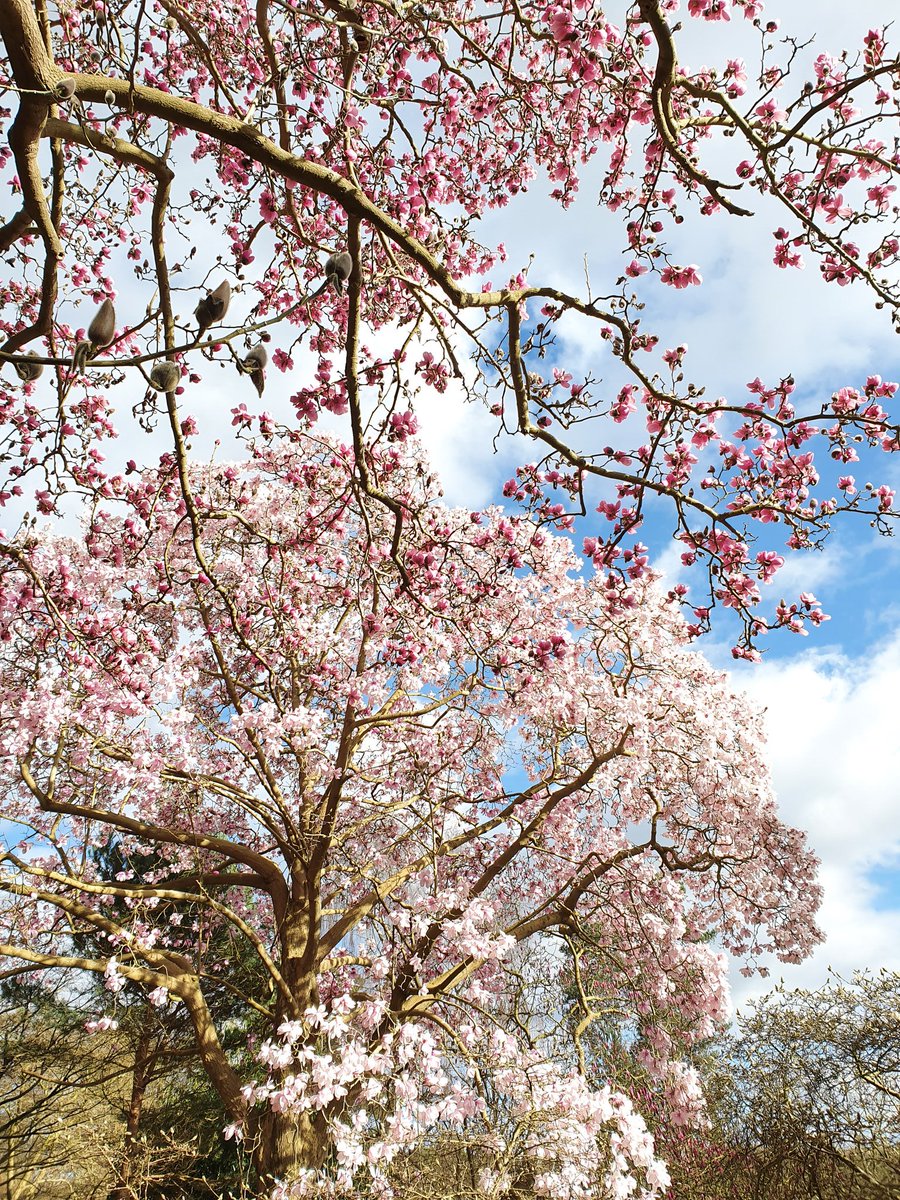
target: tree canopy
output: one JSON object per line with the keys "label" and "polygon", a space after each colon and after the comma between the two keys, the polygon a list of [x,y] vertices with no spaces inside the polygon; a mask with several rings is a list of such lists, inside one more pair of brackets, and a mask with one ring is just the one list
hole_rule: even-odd
{"label": "tree canopy", "polygon": [[[505,956],[526,939],[588,927],[639,1012],[675,1008],[693,1037],[707,1036],[727,1012],[724,958],[706,943],[714,931],[733,952],[798,958],[817,940],[815,858],[777,816],[762,756],[759,717],[688,647],[679,615],[649,586],[616,604],[599,578],[581,579],[570,542],[522,517],[448,509],[435,499],[404,443],[384,448],[376,466],[410,519],[396,548],[391,512],[361,504],[349,448],[300,436],[290,448],[271,440],[246,464],[192,470],[188,509],[176,466],[131,480],[122,510],[93,521],[87,541],[36,539],[11,548],[3,583],[2,744],[10,817],[25,831],[21,846],[4,854],[5,954],[25,963],[102,973],[111,993],[133,979],[158,1003],[184,1003],[207,1070],[236,1129],[249,1123],[249,1098],[266,1100],[273,1114],[308,1114],[310,1144],[324,1146],[323,1122],[385,1065],[383,1041],[399,1021],[414,1043],[423,1023],[451,1059],[491,1035],[491,995],[503,992]],[[273,1048],[262,1056],[274,1077],[248,1093],[222,1049],[205,993],[223,982],[288,1041],[363,1026],[375,1060],[344,1057],[340,1079],[285,1075],[293,1053]],[[255,951],[268,986],[245,995],[230,972],[222,932]],[[449,1105],[450,1076],[438,1071],[430,1083],[452,1119],[481,1111]],[[268,1151],[275,1174],[314,1152],[307,1146]],[[70,943],[78,931],[108,941],[109,954],[77,952]],[[529,1056],[528,1042],[503,1029],[504,1054]],[[113,837],[119,850],[112,860],[89,852]],[[659,1071],[669,1070],[661,1037]]]}
{"label": "tree canopy", "polygon": [[[739,656],[769,627],[804,628],[823,616],[812,595],[761,607],[759,585],[775,576],[786,551],[819,543],[837,513],[857,510],[881,530],[896,511],[891,484],[857,480],[851,463],[899,446],[887,406],[897,387],[877,374],[843,381],[830,398],[800,407],[795,378],[750,380],[745,395],[713,398],[691,374],[684,345],[663,345],[650,326],[663,290],[679,300],[702,282],[697,266],[675,262],[671,240],[684,217],[757,223],[760,251],[787,272],[809,263],[830,284],[870,290],[874,304],[896,322],[896,64],[883,29],[861,30],[859,44],[831,51],[810,46],[806,30],[782,31],[757,0],[690,0],[683,18],[692,25],[746,18],[757,35],[757,63],[730,57],[709,67],[686,64],[678,0],[640,0],[631,4],[327,3],[315,12],[296,0],[36,5],[10,0],[0,21],[17,109],[8,111],[6,171],[20,205],[0,231],[7,273],[2,284],[3,353],[25,383],[2,391],[6,454],[16,466],[5,499],[24,491],[48,513],[64,488],[100,495],[122,491],[120,468],[102,462],[114,430],[126,432],[129,407],[144,424],[165,420],[176,455],[196,426],[189,390],[217,359],[250,375],[233,419],[255,425],[270,420],[253,399],[274,371],[283,376],[296,422],[307,427],[323,411],[349,414],[360,482],[373,498],[380,490],[366,456],[366,432],[402,436],[415,426],[415,391],[459,386],[494,413],[498,427],[532,438],[537,458],[520,469],[505,491],[552,522],[582,508],[592,479],[601,490],[584,550],[599,570],[632,578],[645,570],[646,548],[636,537],[651,501],[667,501],[686,564],[706,565],[708,582],[677,590],[699,632],[719,605],[742,614]],[[603,164],[600,203],[621,218],[622,272],[575,295],[530,277],[527,262],[504,264],[504,246],[481,244],[479,220],[533,186],[565,209],[593,159]],[[579,379],[558,352],[573,321],[596,332],[596,369]],[[84,334],[95,306],[115,299],[110,337]],[[309,374],[291,369],[299,353],[309,354]],[[635,290],[648,272],[661,287]],[[346,276],[323,270],[341,258]]]}

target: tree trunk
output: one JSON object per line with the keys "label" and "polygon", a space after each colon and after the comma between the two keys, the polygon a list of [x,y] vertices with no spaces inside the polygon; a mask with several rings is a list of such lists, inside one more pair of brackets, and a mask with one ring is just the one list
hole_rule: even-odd
{"label": "tree trunk", "polygon": [[137,1181],[139,1160],[138,1137],[145,1093],[149,1078],[151,1058],[151,1029],[148,1021],[141,1030],[136,1048],[132,1079],[132,1089],[126,1116],[125,1136],[122,1154],[118,1168],[116,1184],[108,1194],[107,1200],[135,1200],[138,1194],[133,1185]]}
{"label": "tree trunk", "polygon": [[297,1177],[301,1170],[318,1168],[324,1163],[327,1147],[324,1120],[320,1114],[285,1114],[266,1110],[259,1114],[252,1128],[251,1141],[254,1165],[258,1178],[262,1195],[266,1195],[275,1180],[289,1181]]}
{"label": "tree trunk", "polygon": [[[267,1108],[253,1113],[251,1142],[254,1167],[260,1183],[261,1195],[267,1195],[273,1180],[292,1181],[302,1170],[320,1168],[325,1161],[327,1150],[326,1125],[323,1113],[278,1113]],[[295,1012],[291,1014],[281,1002],[276,1011],[275,1024],[318,1003],[317,977],[314,966],[315,947],[311,940],[311,930],[315,927],[306,900],[296,900],[296,894],[286,910],[280,934],[282,950],[282,973],[294,1000]],[[293,890],[303,896],[307,895],[308,881],[298,866]]]}

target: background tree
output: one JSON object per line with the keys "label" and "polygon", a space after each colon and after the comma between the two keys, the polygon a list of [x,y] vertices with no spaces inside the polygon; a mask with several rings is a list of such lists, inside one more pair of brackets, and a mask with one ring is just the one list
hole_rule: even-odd
{"label": "background tree", "polygon": [[[125,502],[93,517],[84,542],[29,537],[10,549],[3,581],[0,738],[11,818],[23,828],[22,844],[3,853],[3,953],[19,961],[97,973],[113,993],[130,981],[184,1006],[206,1071],[234,1132],[244,1134],[261,1174],[313,1179],[312,1171],[336,1171],[346,1187],[364,1165],[375,1174],[433,1121],[488,1120],[494,1094],[504,1121],[536,1096],[532,1134],[510,1127],[516,1154],[550,1153],[548,1188],[578,1169],[596,1184],[629,1165],[659,1183],[644,1129],[624,1097],[616,1101],[548,1062],[521,1029],[492,1028],[492,992],[504,990],[504,957],[516,943],[591,927],[640,1013],[647,995],[694,1029],[708,1029],[726,1014],[725,960],[705,943],[713,931],[737,954],[770,950],[792,961],[816,941],[814,861],[801,835],[780,823],[765,778],[758,716],[686,645],[679,617],[651,588],[630,604],[618,603],[597,579],[581,580],[570,542],[540,530],[528,519],[442,507],[413,450],[398,441],[372,453],[393,504],[410,514],[399,542],[390,509],[361,501],[350,449],[300,436],[289,449],[274,431],[249,463],[193,470],[187,510],[175,462],[132,479]],[[256,1052],[269,1075],[250,1082],[227,1054],[211,997],[223,986],[270,1031]],[[246,993],[221,940],[244,942],[267,982]],[[109,871],[90,849],[114,834],[125,868]],[[624,1155],[598,1159],[595,1134],[616,1127]],[[85,932],[108,947],[88,955],[72,944]],[[158,868],[132,865],[149,853]]]}
{"label": "background tree", "polygon": [[814,991],[778,989],[764,997],[740,1022],[740,1036],[733,1049],[746,1139],[754,1154],[755,1196],[801,1195],[886,1200],[900,1196],[900,1158],[896,1138],[900,1115],[900,974],[883,970],[877,973],[858,972],[848,981],[834,975],[826,986]]}
{"label": "background tree", "polygon": [[[863,1200],[900,1196],[900,1163],[896,1142],[900,1102],[898,1042],[898,977],[896,972],[856,973],[850,981],[835,975],[820,990],[788,990],[781,984],[738,1017],[738,1033],[698,1038],[696,1028],[679,1028],[678,1013],[667,1005],[655,1017],[656,1037],[666,1039],[669,1058],[676,1057],[674,1079],[658,1070],[653,1046],[642,1033],[640,1014],[605,966],[604,955],[590,955],[587,942],[572,949],[572,965],[557,981],[569,997],[569,1028],[585,1075],[595,1082],[607,1081],[626,1092],[647,1120],[672,1180],[669,1196],[676,1200],[720,1200],[751,1196],[766,1200],[791,1197],[856,1197]],[[686,1062],[696,1084],[702,1084],[703,1108],[699,1120],[689,1120],[689,1110],[671,1095],[672,1083],[683,1083]]]}
{"label": "background tree", "polygon": [[[190,1200],[221,1196],[239,1184],[243,1166],[233,1144],[221,1141],[221,1106],[197,1063],[197,1049],[190,1031],[173,1008],[153,1006],[134,984],[113,997],[104,987],[104,977],[47,971],[8,980],[3,990],[0,1167],[3,1200],[89,1200]],[[246,1019],[229,1023],[216,997],[211,997],[225,1030],[224,1041],[236,1061],[246,1054]],[[78,937],[82,952],[91,938]]]}
{"label": "background tree", "polygon": [[[124,1083],[114,1108],[122,1130],[121,1143],[109,1157],[113,1180],[107,1200],[172,1200],[221,1195],[241,1182],[245,1165],[236,1145],[221,1142],[221,1105],[197,1062],[197,1046],[190,1027],[164,991],[150,992],[128,979],[95,977],[87,976],[89,991],[83,1002],[95,1006],[94,1019],[87,1023],[88,1031],[112,1019]],[[224,1051],[233,1065],[248,1063],[248,1043],[256,1027],[252,1010],[242,1002],[245,994],[265,993],[265,980],[260,978],[257,962],[242,943],[235,943],[226,927],[207,932],[209,958],[227,968],[227,978],[209,979],[206,999],[220,1033]],[[138,882],[152,881],[167,864],[155,853],[134,846],[128,852],[115,839],[93,851],[98,876],[111,880],[128,878]],[[193,905],[168,902],[155,906],[156,922],[193,925],[199,914]],[[73,935],[73,949],[83,956],[104,955],[108,949],[106,939],[93,931]],[[128,897],[113,896],[106,905],[107,916],[128,923]],[[100,1016],[114,999],[113,1018]]]}
{"label": "background tree", "polygon": [[[596,5],[499,3],[484,12],[464,0],[416,5],[331,0],[315,13],[292,0],[69,4],[8,0],[0,17],[16,108],[6,113],[8,179],[20,202],[0,231],[8,274],[0,292],[9,382],[1,393],[6,455],[15,470],[3,497],[27,494],[42,512],[53,511],[63,489],[93,496],[122,492],[121,464],[102,464],[114,431],[125,432],[130,407],[147,428],[162,419],[184,474],[185,437],[199,429],[171,369],[152,375],[163,358],[178,366],[186,388],[218,360],[250,375],[234,419],[268,422],[252,405],[266,372],[245,366],[259,339],[274,338],[271,369],[288,376],[295,419],[305,427],[321,412],[349,413],[359,483],[372,499],[385,494],[366,448],[365,417],[371,438],[412,427],[415,389],[460,386],[492,409],[499,427],[533,438],[539,459],[509,481],[506,492],[552,522],[586,503],[585,485],[595,479],[603,491],[584,550],[600,571],[632,579],[646,568],[646,548],[634,538],[654,497],[665,499],[687,564],[705,563],[709,580],[689,602],[696,631],[719,605],[744,615],[738,655],[770,625],[799,630],[822,617],[810,594],[761,610],[759,584],[776,574],[786,550],[818,544],[838,511],[861,511],[882,531],[895,510],[893,489],[818,466],[848,468],[863,453],[898,449],[898,428],[886,409],[897,387],[873,373],[800,410],[795,379],[751,381],[745,395],[713,399],[686,376],[685,345],[665,346],[645,323],[634,280],[649,271],[674,298],[702,282],[697,267],[676,262],[667,239],[686,214],[745,223],[757,207],[761,253],[789,272],[808,260],[830,284],[868,289],[877,308],[897,321],[896,64],[884,29],[869,29],[856,46],[811,53],[806,29],[782,33],[758,0],[688,0],[686,22],[747,18],[758,35],[758,63],[732,58],[697,69],[686,64],[675,0]],[[480,244],[479,220],[546,175],[552,200],[564,208],[576,194],[579,168],[597,156],[604,164],[600,203],[621,216],[622,272],[577,296],[529,278],[525,262],[502,267],[504,249]],[[597,330],[603,376],[576,378],[555,352],[557,331],[575,323]],[[109,351],[83,337],[84,326],[119,288],[123,294]],[[338,290],[322,278],[324,256],[351,264]],[[293,354],[311,352],[314,377],[291,378]],[[227,286],[232,304],[207,307]]]}
{"label": "background tree", "polygon": [[84,1198],[105,1196],[104,1161],[98,1150],[103,1138],[115,1138],[114,1116],[103,1090],[116,1088],[121,1069],[96,1041],[86,1038],[83,1031],[84,1013],[65,989],[36,983],[26,972],[4,978],[0,995],[0,1195],[5,1200],[34,1200],[38,1197],[68,1197],[72,1195],[69,1180],[77,1179]]}

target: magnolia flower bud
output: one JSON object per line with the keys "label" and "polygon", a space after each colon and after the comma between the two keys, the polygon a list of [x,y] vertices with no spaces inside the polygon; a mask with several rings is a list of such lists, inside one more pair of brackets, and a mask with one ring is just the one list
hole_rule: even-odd
{"label": "magnolia flower bud", "polygon": [[154,364],[149,376],[152,386],[158,391],[169,392],[175,389],[181,379],[181,370],[177,364],[169,360],[160,360]]}
{"label": "magnolia flower bud", "polygon": [[105,299],[88,327],[86,340],[79,342],[75,349],[72,366],[77,373],[84,370],[88,362],[98,350],[110,345],[115,335],[115,309],[111,300]]}
{"label": "magnolia flower bud", "polygon": [[268,361],[268,356],[266,348],[262,344],[258,344],[249,350],[242,362],[242,368],[249,373],[258,370],[264,369]]}
{"label": "magnolia flower bud", "polygon": [[239,365],[239,369],[243,372],[249,374],[259,396],[263,394],[265,383],[264,370],[268,361],[268,354],[265,346],[260,343],[250,349]]}
{"label": "magnolia flower bud", "polygon": [[66,77],[58,82],[54,88],[54,93],[57,98],[63,100],[71,99],[75,93],[75,80],[70,77]]}
{"label": "magnolia flower bud", "polygon": [[115,105],[116,100],[115,93],[110,89],[106,89],[104,96],[104,100],[107,105],[111,107]]}

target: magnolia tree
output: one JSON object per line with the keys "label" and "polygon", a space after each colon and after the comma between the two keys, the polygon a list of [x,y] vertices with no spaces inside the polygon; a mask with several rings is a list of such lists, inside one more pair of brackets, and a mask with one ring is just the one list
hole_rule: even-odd
{"label": "magnolia tree", "polygon": [[[4,953],[20,966],[102,974],[111,1001],[94,1026],[109,1029],[128,980],[157,1003],[182,1005],[233,1136],[245,1139],[260,1177],[302,1194],[409,1183],[422,1146],[464,1146],[472,1193],[659,1190],[666,1178],[638,1113],[612,1086],[591,1091],[573,1060],[551,1060],[511,1002],[523,944],[561,937],[604,956],[604,978],[633,1003],[659,1092],[682,1118],[697,1112],[696,1085],[679,1052],[725,1013],[724,966],[709,939],[739,954],[801,955],[815,939],[813,859],[772,808],[755,715],[685,645],[722,605],[742,617],[736,654],[773,625],[800,631],[823,617],[809,592],[767,611],[759,592],[792,550],[818,543],[835,513],[855,510],[886,531],[895,499],[886,483],[857,481],[848,463],[899,448],[887,406],[897,387],[876,374],[841,381],[832,398],[800,410],[793,378],[752,380],[745,395],[714,398],[689,377],[684,345],[665,345],[645,323],[644,304],[687,295],[702,279],[669,240],[705,221],[755,222],[776,271],[819,266],[826,285],[853,286],[895,318],[896,61],[880,28],[831,56],[781,32],[756,0],[689,0],[681,31],[675,0],[616,6],[439,3],[151,0],[49,5],[5,0],[0,25],[7,56],[4,176],[14,200],[0,232],[2,491],[12,527],[24,511],[85,519],[74,541],[40,532],[31,517],[3,541],[2,750],[14,836],[2,858]],[[577,293],[548,285],[489,242],[481,219],[549,176],[547,204],[568,207],[586,170],[620,224],[621,272]],[[486,408],[498,431],[532,439],[536,457],[501,488],[519,516],[442,509],[414,438],[427,394],[453,391]],[[667,504],[686,567],[700,566],[699,593],[672,588],[690,609],[687,626],[652,588],[639,525],[656,501]],[[755,56],[693,69],[679,62],[678,39],[734,15],[757,38]],[[221,989],[264,1027],[249,1076],[222,1046]],[[597,371],[577,378],[564,357],[571,334],[597,338]],[[197,465],[230,419],[242,458],[230,467]],[[554,531],[591,507],[579,554]],[[221,366],[232,373],[213,422],[202,415]],[[320,416],[345,420],[344,445],[316,435]]]}
{"label": "magnolia tree", "polygon": [[[398,545],[392,512],[360,493],[352,450],[337,443],[272,433],[242,465],[196,468],[183,477],[171,457],[130,481],[119,503],[95,514],[83,540],[29,537],[7,547],[2,588],[2,756],[7,814],[24,834],[2,857],[3,954],[20,964],[102,974],[110,1001],[93,1026],[108,1029],[126,980],[142,986],[155,1004],[181,1004],[234,1136],[245,1138],[261,1175],[284,1180],[284,1195],[339,1194],[363,1184],[389,1195],[392,1162],[428,1138],[451,1134],[469,1145],[478,1194],[499,1194],[524,1177],[533,1191],[554,1196],[653,1194],[667,1180],[639,1114],[610,1086],[592,1091],[577,1070],[540,1054],[529,1023],[502,1019],[517,947],[528,940],[579,935],[603,952],[607,975],[630,998],[673,1109],[690,1119],[699,1103],[691,1073],[672,1056],[666,1017],[694,1041],[728,1015],[725,956],[709,939],[742,956],[768,951],[793,962],[817,940],[815,862],[801,835],[778,820],[762,756],[759,716],[688,646],[680,615],[650,586],[640,584],[622,601],[596,578],[582,579],[570,541],[518,516],[445,508],[402,442],[369,452],[386,496],[408,515]],[[240,1077],[226,1054],[208,996],[241,960],[233,992],[257,1023],[255,1075]],[[228,957],[223,930],[244,948]]]}
{"label": "magnolia tree", "polygon": [[[860,29],[855,45],[811,47],[808,28],[785,31],[759,0],[636,0],[630,3],[326,0],[314,10],[296,0],[95,0],[91,3],[7,1],[0,14],[8,62],[6,180],[14,198],[0,236],[4,259],[0,306],[6,379],[0,391],[5,457],[12,470],[0,500],[22,495],[49,514],[65,489],[93,496],[122,492],[121,475],[103,460],[132,410],[144,426],[167,426],[176,454],[195,415],[189,392],[217,361],[244,373],[235,418],[267,422],[256,398],[274,372],[301,427],[324,411],[349,414],[359,484],[371,498],[383,494],[367,454],[365,428],[402,437],[415,427],[415,394],[455,387],[489,407],[498,428],[532,438],[537,457],[507,482],[506,491],[547,521],[565,522],[589,503],[594,511],[583,552],[615,581],[641,577],[648,557],[637,533],[651,501],[666,500],[686,566],[707,567],[692,591],[676,585],[697,633],[718,605],[744,618],[735,653],[753,657],[753,640],[773,625],[801,631],[823,617],[812,595],[761,607],[760,585],[776,575],[786,551],[819,543],[837,512],[859,511],[881,530],[895,513],[894,491],[867,467],[858,481],[852,463],[900,445],[886,406],[896,388],[876,374],[840,380],[832,397],[798,407],[795,379],[753,379],[739,395],[714,397],[690,377],[684,344],[665,345],[642,319],[644,305],[688,295],[702,281],[698,265],[683,263],[682,232],[706,221],[758,224],[760,255],[787,273],[807,265],[829,285],[864,291],[897,323],[897,63],[885,28]],[[603,206],[620,217],[621,270],[576,294],[530,278],[525,261],[504,265],[504,247],[480,242],[479,219],[546,179],[549,205],[569,206],[588,163]],[[689,66],[678,52],[681,38],[730,20],[750,34],[744,59],[714,49],[712,66]],[[579,325],[578,337],[597,338],[596,372],[576,378],[561,351]],[[592,247],[572,245],[572,262]]]}

